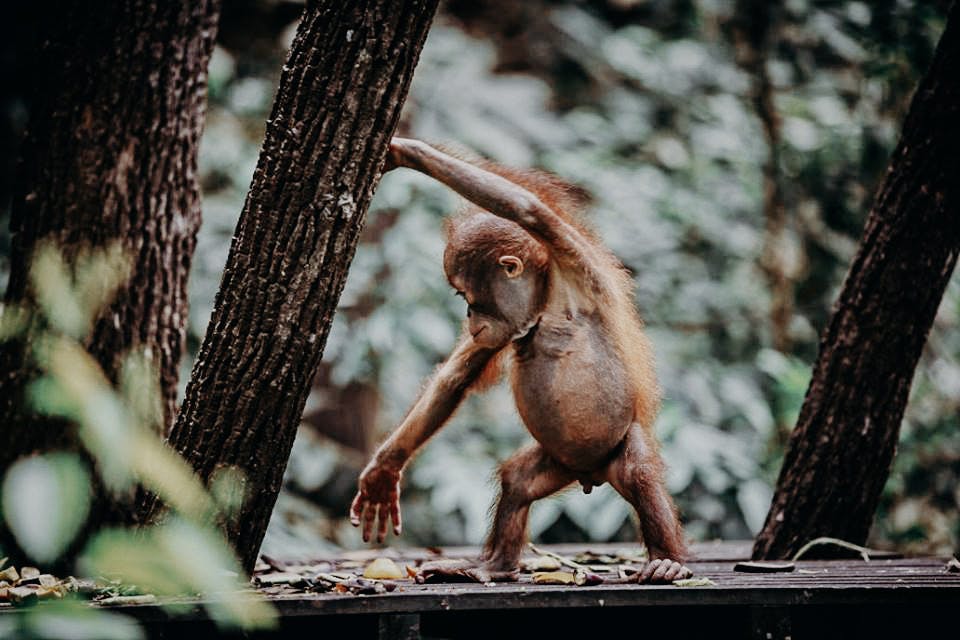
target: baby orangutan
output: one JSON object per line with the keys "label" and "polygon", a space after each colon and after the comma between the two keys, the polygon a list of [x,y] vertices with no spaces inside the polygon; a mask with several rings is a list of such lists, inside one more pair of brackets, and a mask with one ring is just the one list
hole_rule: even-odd
{"label": "baby orangutan", "polygon": [[396,138],[391,143],[386,170],[404,166],[424,173],[454,189],[474,206],[449,224],[444,266],[448,281],[468,303],[466,330],[453,353],[433,377],[399,428],[384,442],[360,476],[358,493],[351,506],[351,520],[368,542],[376,525],[378,541],[385,538],[388,518],[396,535],[400,534],[399,484],[403,467],[426,440],[443,426],[468,392],[496,379],[503,356],[512,356],[511,383],[520,416],[536,442],[512,455],[500,468],[501,492],[484,554],[478,562],[421,567],[421,575],[467,576],[482,581],[515,579],[525,540],[529,505],[578,481],[588,491],[607,481],[636,509],[651,560],[637,579],[642,582],[668,582],[692,575],[684,565],[685,546],[675,507],[664,486],[662,464],[652,429],[660,398],[649,345],[633,303],[631,282],[623,266],[576,217],[582,201],[577,191],[549,174],[509,170],[492,164],[466,162],[416,140]]}

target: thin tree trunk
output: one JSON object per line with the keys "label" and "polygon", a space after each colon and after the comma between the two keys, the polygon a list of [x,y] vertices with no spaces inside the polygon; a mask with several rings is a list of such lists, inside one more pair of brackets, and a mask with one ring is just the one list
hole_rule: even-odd
{"label": "thin tree trunk", "polygon": [[[111,379],[116,380],[122,357],[135,348],[149,356],[158,372],[166,424],[172,422],[176,399],[178,366],[184,346],[187,315],[187,278],[200,219],[196,155],[204,117],[207,63],[212,52],[219,0],[119,0],[95,3],[76,1],[59,3],[46,18],[27,133],[23,143],[11,219],[12,242],[11,273],[5,301],[12,304],[30,304],[29,267],[38,244],[51,241],[69,260],[81,250],[117,243],[132,259],[131,275],[107,310],[97,319],[86,345]],[[0,345],[0,476],[17,457],[56,446],[76,447],[74,431],[62,422],[33,415],[24,402],[24,389],[34,374],[25,341],[17,340]]]}
{"label": "thin tree trunk", "polygon": [[953,7],[932,64],[914,96],[901,135],[830,322],[821,339],[820,351],[798,423],[791,437],[770,513],[754,547],[754,558],[785,558],[815,536],[830,536],[856,543],[865,542],[890,467],[914,370],[954,267],[960,242],[960,76],[960,9]]}
{"label": "thin tree trunk", "polygon": [[[246,568],[251,570],[282,483],[282,478],[309,388],[320,359],[369,201],[436,6],[436,0],[370,0],[354,2],[326,1],[307,4],[281,78],[260,158],[238,226],[212,317],[169,442],[190,462],[204,481],[225,465],[240,468],[246,479],[245,499],[239,511],[222,526]],[[158,504],[148,497],[143,510],[155,516]]]}
{"label": "thin tree trunk", "polygon": [[769,314],[772,345],[779,351],[789,351],[791,343],[790,328],[793,316],[794,292],[791,269],[784,254],[788,222],[781,181],[780,160],[781,137],[780,120],[776,110],[774,87],[767,68],[770,44],[776,35],[776,26],[781,9],[779,3],[766,0],[738,0],[733,27],[738,63],[752,78],[753,86],[751,95],[755,111],[761,122],[768,148],[768,155],[763,167],[763,211],[765,222],[765,231],[760,265],[767,279],[771,297]]}

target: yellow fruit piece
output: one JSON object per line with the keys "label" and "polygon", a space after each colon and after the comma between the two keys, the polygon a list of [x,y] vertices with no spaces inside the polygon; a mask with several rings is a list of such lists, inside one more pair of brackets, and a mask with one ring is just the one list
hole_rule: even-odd
{"label": "yellow fruit piece", "polygon": [[365,568],[363,574],[363,578],[374,579],[392,579],[390,580],[402,579],[406,577],[405,573],[399,568],[393,560],[383,557],[372,560]]}

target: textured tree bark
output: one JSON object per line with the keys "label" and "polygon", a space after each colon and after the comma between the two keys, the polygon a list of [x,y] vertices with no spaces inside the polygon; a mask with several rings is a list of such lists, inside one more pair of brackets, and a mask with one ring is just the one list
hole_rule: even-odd
{"label": "textured tree bark", "polygon": [[[82,249],[117,243],[132,257],[132,274],[107,310],[97,320],[86,345],[110,378],[116,380],[122,357],[133,348],[145,351],[159,372],[166,423],[172,422],[176,402],[178,365],[184,347],[187,312],[187,278],[200,219],[197,152],[204,117],[207,64],[213,48],[219,0],[115,0],[93,4],[77,0],[59,3],[45,24],[27,133],[23,143],[11,219],[12,242],[11,271],[6,302],[29,303],[28,274],[32,255],[40,242],[52,242],[69,259]],[[23,341],[4,343],[0,349],[0,473],[21,454],[74,444],[72,430],[59,423],[30,414],[23,401],[23,389],[33,374]]]}
{"label": "textured tree bark", "polygon": [[785,558],[814,537],[830,536],[861,544],[865,541],[891,464],[914,370],[957,259],[960,236],[960,74],[960,10],[954,5],[933,62],[913,98],[899,141],[871,212],[861,242],[837,302],[832,319],[822,336],[818,358],[796,428],[790,440],[771,509],[754,546],[754,558]]}
{"label": "textured tree bark", "polygon": [[[221,525],[248,571],[253,566],[274,505],[311,381],[316,371],[366,211],[435,9],[437,0],[368,0],[353,2],[325,1],[307,4],[280,81],[260,158],[232,245],[214,311],[179,414],[169,440],[205,481],[225,465],[241,469],[246,479],[245,499],[238,513]],[[143,512],[156,516],[156,500],[145,499]]]}

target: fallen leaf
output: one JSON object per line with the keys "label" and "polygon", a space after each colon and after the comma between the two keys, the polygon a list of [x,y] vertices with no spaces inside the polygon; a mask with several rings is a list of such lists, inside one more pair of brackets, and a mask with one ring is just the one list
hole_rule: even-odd
{"label": "fallen leaf", "polygon": [[48,588],[56,586],[59,584],[59,580],[51,574],[41,574],[38,578],[39,583],[42,587],[46,587]]}
{"label": "fallen leaf", "polygon": [[548,572],[560,570],[562,565],[557,559],[549,556],[539,556],[527,559],[522,562],[522,569],[526,572],[534,573],[537,572]]}
{"label": "fallen leaf", "polygon": [[336,572],[331,572],[329,575],[339,580],[347,580],[356,577],[356,574],[349,572],[340,571]]}
{"label": "fallen leaf", "polygon": [[69,576],[64,582],[64,586],[68,591],[75,592],[86,595],[92,595],[96,593],[98,589],[96,581],[89,579],[78,579],[73,576]]}
{"label": "fallen leaf", "polygon": [[604,583],[604,578],[598,574],[588,571],[578,570],[574,572],[575,583],[579,586],[592,586]]}
{"label": "fallen leaf", "polygon": [[416,572],[415,579],[418,583],[453,582],[485,582],[477,574],[475,565],[462,559],[443,559],[423,563]]}
{"label": "fallen leaf", "polygon": [[337,584],[335,590],[339,592],[348,592],[359,595],[368,595],[381,594],[394,591],[397,587],[396,583],[378,580],[372,580],[358,577]]}
{"label": "fallen leaf", "polygon": [[576,579],[574,574],[566,571],[554,571],[550,572],[534,573],[533,580],[534,584],[557,585],[576,585]]}
{"label": "fallen leaf", "polygon": [[40,587],[37,591],[37,597],[42,600],[49,599],[62,599],[64,596],[64,590],[59,587]]}
{"label": "fallen leaf", "polygon": [[152,604],[157,602],[156,596],[152,594],[146,594],[142,595],[120,596],[106,598],[98,601],[98,604],[103,606],[124,605],[137,605]]}
{"label": "fallen leaf", "polygon": [[705,577],[695,577],[686,579],[674,580],[672,584],[678,587],[709,587],[716,586],[716,583],[709,578]]}
{"label": "fallen leaf", "polygon": [[8,594],[7,595],[9,601],[15,604],[26,605],[31,604],[37,601],[37,595],[36,590],[28,587],[12,587],[7,590]]}
{"label": "fallen leaf", "polygon": [[286,584],[296,586],[304,582],[304,577],[295,573],[272,573],[261,575],[254,578],[258,586],[268,586]]}
{"label": "fallen leaf", "polygon": [[21,575],[21,581],[31,580],[39,578],[40,572],[38,568],[30,566],[23,566],[20,573]]}

